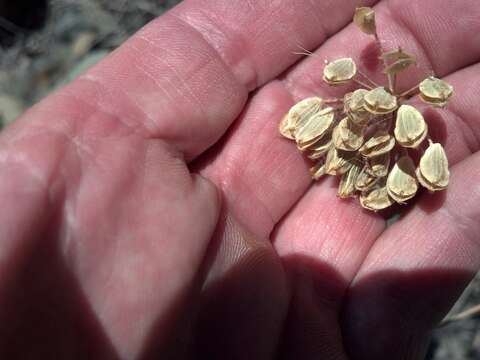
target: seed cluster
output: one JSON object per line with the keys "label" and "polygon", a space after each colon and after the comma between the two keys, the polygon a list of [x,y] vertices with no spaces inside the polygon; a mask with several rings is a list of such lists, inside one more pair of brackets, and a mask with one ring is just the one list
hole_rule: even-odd
{"label": "seed cluster", "polygon": [[[330,62],[324,67],[323,80],[331,86],[342,85],[353,81],[363,86],[339,99],[307,98],[295,104],[281,120],[279,130],[284,137],[295,141],[299,150],[315,163],[311,170],[312,179],[317,180],[326,175],[341,176],[337,196],[344,198],[359,196],[360,203],[364,208],[375,211],[387,208],[395,203],[403,204],[416,195],[420,184],[431,192],[443,190],[448,186],[449,178],[448,160],[441,144],[432,142],[428,137],[428,127],[422,114],[414,107],[404,102],[418,93],[421,101],[436,107],[444,107],[453,93],[453,86],[440,79],[430,76],[415,87],[403,93],[396,93],[397,75],[416,63],[415,57],[399,48],[380,55],[384,63],[383,72],[388,80],[388,87],[379,86],[359,72],[353,58],[343,58]],[[367,7],[356,8],[354,23],[365,33],[374,36],[380,46],[380,42],[377,35],[374,10]],[[361,74],[369,84],[358,79]],[[418,165],[412,160],[419,157]]]}

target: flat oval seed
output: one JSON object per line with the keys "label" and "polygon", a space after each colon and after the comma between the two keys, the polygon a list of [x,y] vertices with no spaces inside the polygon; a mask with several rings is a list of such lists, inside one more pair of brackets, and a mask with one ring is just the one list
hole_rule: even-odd
{"label": "flat oval seed", "polygon": [[395,145],[395,139],[389,134],[383,131],[379,131],[372,136],[359,150],[362,155],[366,157],[375,157],[387,153],[392,150]]}
{"label": "flat oval seed", "polygon": [[350,58],[341,58],[327,64],[324,69],[324,80],[331,85],[335,85],[344,83],[352,79],[356,74],[357,70],[355,62]]}
{"label": "flat oval seed", "polygon": [[399,59],[384,68],[383,73],[393,75],[397,74],[406,69],[412,65],[416,63],[415,59],[410,59],[404,58],[406,59]]}
{"label": "flat oval seed", "polygon": [[293,131],[294,130],[289,128],[289,120],[288,113],[285,115],[284,115],[279,125],[279,131],[281,135],[291,140],[295,140],[295,136]]}
{"label": "flat oval seed", "polygon": [[445,105],[447,101],[453,94],[453,87],[446,82],[440,79],[433,77],[429,77],[420,83],[419,87],[421,99],[425,102],[434,105],[441,106],[442,104]]}
{"label": "flat oval seed", "polygon": [[355,185],[355,188],[359,191],[364,192],[369,190],[376,184],[379,179],[376,177],[370,174],[367,170],[367,168],[363,168],[361,172],[357,178]]}
{"label": "flat oval seed", "polygon": [[363,89],[359,89],[351,93],[346,94],[344,98],[344,111],[355,124],[361,125],[365,125],[368,121],[370,117],[370,113],[365,110],[364,105],[365,104],[364,99],[365,95],[368,93],[368,90]]}
{"label": "flat oval seed", "polygon": [[390,163],[390,157],[391,159],[390,153],[386,153],[379,156],[373,157],[369,159],[370,171],[372,175],[378,178],[382,178],[387,176],[388,174],[389,167]]}
{"label": "flat oval seed", "polygon": [[333,108],[327,107],[310,116],[307,120],[303,122],[296,128],[295,133],[295,138],[298,144],[302,145],[318,139],[325,135],[330,129],[334,123],[335,113]]}
{"label": "flat oval seed", "polygon": [[313,180],[318,180],[324,176],[326,174],[325,169],[325,164],[321,162],[319,162],[319,163],[312,167],[310,170],[311,175]]}
{"label": "flat oval seed", "polygon": [[415,196],[418,189],[418,185],[415,172],[415,166],[411,158],[407,156],[402,156],[397,162],[392,169],[387,179],[387,189],[389,196],[399,203],[403,203]]}
{"label": "flat oval seed", "polygon": [[340,121],[333,131],[333,135],[332,136],[335,147],[340,150],[349,151],[355,151],[359,149],[362,145],[364,140],[363,134],[364,128],[361,126],[355,124],[347,117]]}
{"label": "flat oval seed", "polygon": [[326,158],[325,162],[326,168],[326,173],[330,175],[336,176],[337,175],[341,175],[348,171],[352,165],[350,161],[352,157],[352,153],[348,152],[344,152],[335,148],[336,147],[331,147],[328,152]]}
{"label": "flat oval seed", "polygon": [[356,164],[352,164],[351,168],[343,175],[341,179],[339,184],[338,195],[341,198],[347,198],[353,196],[356,190],[355,186],[357,178],[361,171],[361,167]]}
{"label": "flat oval seed", "polygon": [[[431,142],[429,146],[421,158],[419,165],[419,172],[420,174],[419,181],[426,187],[433,191],[442,190],[448,186],[449,180],[448,160],[441,144]],[[425,186],[424,183],[429,185]]]}
{"label": "flat oval seed", "polygon": [[331,134],[327,134],[318,140],[308,148],[311,152],[308,156],[308,158],[312,159],[312,160],[321,158],[322,157],[327,153],[333,142],[331,138]]}
{"label": "flat oval seed", "polygon": [[397,102],[397,98],[388,92],[382,87],[378,87],[368,92],[364,97],[365,105],[364,104],[365,109],[371,113],[376,114],[387,114],[392,112],[396,110],[398,105]]}
{"label": "flat oval seed", "polygon": [[320,111],[323,105],[323,100],[319,97],[311,97],[303,100],[297,103],[291,107],[287,115],[287,125],[283,128],[290,130],[294,134],[297,127],[301,126],[305,122],[313,115]]}
{"label": "flat oval seed", "polygon": [[362,193],[360,197],[360,202],[361,206],[369,210],[378,211],[387,208],[395,202],[389,197],[386,187],[383,187],[374,189],[367,192]]}
{"label": "flat oval seed", "polygon": [[398,143],[405,147],[416,148],[426,137],[428,132],[426,123],[422,115],[415,107],[408,105],[401,105],[397,112],[396,123],[394,133]]}
{"label": "flat oval seed", "polygon": [[359,7],[356,8],[353,20],[355,24],[359,27],[360,30],[367,34],[374,35],[376,32],[375,13],[373,9],[369,7]]}

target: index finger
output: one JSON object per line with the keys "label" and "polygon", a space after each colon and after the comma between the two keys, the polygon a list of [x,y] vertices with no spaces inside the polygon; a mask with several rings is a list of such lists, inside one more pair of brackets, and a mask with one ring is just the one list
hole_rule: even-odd
{"label": "index finger", "polygon": [[301,47],[312,48],[318,46],[329,36],[350,20],[355,1],[345,0],[334,2],[301,0],[293,2],[286,0],[262,2],[209,0],[197,1],[187,0],[162,17],[148,25],[114,53],[56,96],[43,103],[41,114],[48,126],[60,126],[51,123],[50,118],[79,119],[84,123],[89,119],[93,127],[99,127],[103,117],[113,118],[121,125],[146,137],[163,139],[189,159],[194,158],[218,139],[240,112],[247,98],[248,92],[263,84],[283,71],[299,58],[293,53]]}

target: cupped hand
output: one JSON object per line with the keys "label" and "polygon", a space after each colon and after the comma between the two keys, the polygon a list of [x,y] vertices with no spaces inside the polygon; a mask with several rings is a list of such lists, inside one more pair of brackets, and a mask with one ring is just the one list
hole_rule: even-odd
{"label": "cupped hand", "polygon": [[[113,54],[70,85],[38,104],[0,136],[0,198],[3,210],[0,225],[0,358],[91,359],[201,358],[212,359],[418,359],[424,354],[430,333],[480,266],[480,187],[480,107],[480,9],[477,0],[365,1],[376,9],[379,34],[386,48],[399,46],[417,55],[418,66],[398,85],[408,90],[432,70],[456,88],[447,110],[424,110],[433,137],[444,144],[451,166],[451,185],[444,194],[425,194],[388,229],[382,216],[362,210],[356,202],[337,199],[334,179],[311,185],[307,162],[290,143],[278,135],[278,121],[294,102],[311,95],[326,97],[345,92],[345,88],[333,90],[322,83],[323,60],[349,56],[378,81],[383,81],[373,40],[349,24],[357,1],[257,1],[187,0],[146,27]],[[302,48],[312,50],[315,55],[304,58],[296,54]]]}

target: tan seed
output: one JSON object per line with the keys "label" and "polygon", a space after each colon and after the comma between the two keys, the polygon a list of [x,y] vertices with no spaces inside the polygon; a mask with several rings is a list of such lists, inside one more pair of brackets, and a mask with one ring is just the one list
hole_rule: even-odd
{"label": "tan seed", "polygon": [[379,179],[368,172],[366,166],[360,173],[356,180],[355,187],[358,191],[364,192],[369,190],[372,189]]}
{"label": "tan seed", "polygon": [[379,187],[369,191],[362,193],[360,197],[360,202],[361,206],[369,210],[378,211],[387,208],[392,205],[393,205],[394,201],[388,195],[387,189],[384,185],[383,187]]}
{"label": "tan seed", "polygon": [[344,98],[344,111],[352,121],[356,124],[361,125],[365,125],[368,121],[370,117],[370,113],[365,110],[364,105],[365,104],[364,99],[365,96],[369,91],[364,89],[359,89],[351,93],[346,94]]}
{"label": "tan seed", "polygon": [[340,121],[333,131],[333,135],[332,136],[335,147],[340,150],[349,151],[355,151],[359,149],[362,145],[364,140],[363,134],[364,128],[354,123],[347,117]]}
{"label": "tan seed", "polygon": [[317,113],[322,109],[323,105],[323,100],[318,97],[311,97],[303,100],[297,103],[291,107],[287,115],[286,114],[287,119],[283,118],[281,122],[285,121],[285,125],[281,125],[281,134],[286,133],[288,130],[292,136],[294,136],[297,127],[301,127],[310,117]]}
{"label": "tan seed", "polygon": [[371,113],[376,115],[387,114],[392,112],[396,110],[398,105],[397,102],[397,98],[388,92],[382,87],[378,87],[370,91],[366,94],[364,98],[365,104],[365,109]]}
{"label": "tan seed", "polygon": [[357,70],[355,62],[350,58],[342,58],[331,62],[326,65],[324,69],[324,79],[327,83],[331,85],[335,85],[342,84],[352,79],[356,74]]}
{"label": "tan seed", "polygon": [[441,144],[429,142],[431,143],[421,158],[417,172],[417,178],[422,185],[431,191],[436,191],[445,189],[448,185],[449,181],[449,177],[448,160],[444,150]]}
{"label": "tan seed", "polygon": [[295,140],[294,129],[289,127],[289,118],[288,113],[285,115],[284,115],[279,125],[279,130],[281,135],[291,140]]}
{"label": "tan seed", "polygon": [[360,7],[356,8],[353,20],[356,25],[365,33],[373,36],[376,32],[375,13],[373,9],[369,7]]}
{"label": "tan seed", "polygon": [[374,176],[378,178],[382,178],[387,176],[389,168],[391,156],[389,152],[384,154],[370,158],[369,161],[370,168],[370,173]]}
{"label": "tan seed", "polygon": [[344,198],[352,197],[356,190],[355,185],[358,177],[361,171],[361,167],[357,164],[353,164],[350,168],[342,177],[339,184],[338,195],[339,197]]}
{"label": "tan seed", "polygon": [[425,102],[432,105],[441,107],[445,106],[448,100],[453,94],[453,87],[446,82],[440,79],[433,77],[429,77],[420,83],[419,87],[421,99]]}
{"label": "tan seed", "polygon": [[335,113],[333,108],[327,107],[310,116],[308,119],[297,126],[295,132],[295,138],[299,147],[299,148],[303,149],[307,144],[311,144],[324,136],[330,129],[334,123]]}
{"label": "tan seed", "polygon": [[395,145],[395,139],[389,134],[383,131],[379,131],[373,135],[359,150],[362,155],[369,158],[378,156],[387,153],[392,150]]}
{"label": "tan seed", "polygon": [[325,169],[325,165],[323,162],[319,162],[319,163],[312,167],[310,170],[311,175],[313,180],[318,180],[324,176],[326,174]]}
{"label": "tan seed", "polygon": [[415,196],[418,189],[418,186],[415,171],[415,166],[411,158],[407,156],[403,156],[396,163],[388,176],[387,183],[387,189],[389,196],[399,203],[403,203]]}
{"label": "tan seed", "polygon": [[328,152],[326,158],[325,162],[326,168],[326,173],[330,175],[341,175],[348,171],[352,165],[350,161],[352,158],[352,152],[346,152],[339,150],[334,147],[331,147]]}
{"label": "tan seed", "polygon": [[396,140],[404,147],[417,148],[423,141],[426,137],[428,132],[427,126],[423,116],[417,109],[409,105],[401,105],[397,112],[396,124],[394,132]]}
{"label": "tan seed", "polygon": [[309,147],[310,155],[309,153],[308,157],[313,160],[318,159],[324,156],[332,145],[332,142],[331,133],[327,134],[320,139]]}

